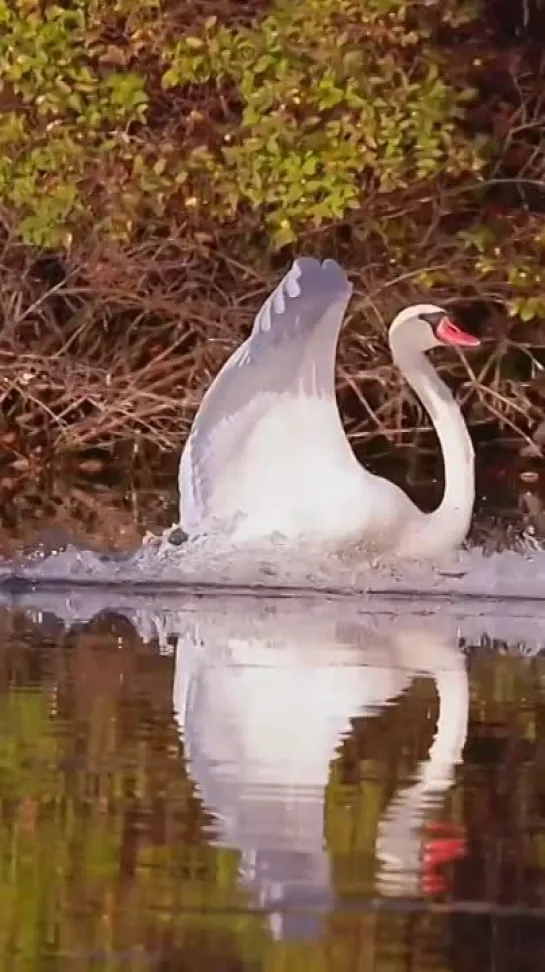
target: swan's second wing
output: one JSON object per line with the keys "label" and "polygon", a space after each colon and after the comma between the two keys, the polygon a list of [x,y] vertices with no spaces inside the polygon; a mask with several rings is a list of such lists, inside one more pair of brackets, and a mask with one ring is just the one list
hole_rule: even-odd
{"label": "swan's second wing", "polygon": [[263,305],[255,319],[251,334],[252,356],[254,361],[259,361],[262,355],[289,344],[292,353],[305,352],[322,324],[327,323],[332,333],[338,337],[343,315],[351,296],[353,288],[339,264],[330,259],[320,263],[316,258],[297,258],[287,273]]}
{"label": "swan's second wing", "polygon": [[334,260],[319,261],[312,258],[298,258],[256,315],[250,338],[236,350],[223,367],[204,396],[182,456],[180,467],[180,495],[183,526],[192,533],[206,517],[215,515],[210,507],[213,488],[224,477],[237,475],[236,460],[261,417],[267,413],[279,396],[316,395],[322,397],[330,396],[334,405],[334,357],[340,326],[353,289],[342,269]]}

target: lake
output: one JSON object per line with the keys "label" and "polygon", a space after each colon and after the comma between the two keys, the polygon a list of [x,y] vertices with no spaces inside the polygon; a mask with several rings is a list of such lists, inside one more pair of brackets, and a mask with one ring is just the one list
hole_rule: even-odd
{"label": "lake", "polygon": [[104,589],[99,595],[70,591],[24,591],[14,606],[0,610],[0,782],[1,790],[0,951],[5,969],[212,970],[412,970],[538,970],[545,955],[545,608],[477,602],[356,604],[353,599],[125,595]]}

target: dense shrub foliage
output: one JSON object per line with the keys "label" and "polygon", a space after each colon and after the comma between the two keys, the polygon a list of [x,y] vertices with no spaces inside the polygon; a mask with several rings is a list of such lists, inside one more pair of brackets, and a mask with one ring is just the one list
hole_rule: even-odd
{"label": "dense shrub foliage", "polygon": [[[214,14],[184,31],[157,0],[112,3],[77,0],[69,6],[3,2],[0,6],[0,68],[7,105],[2,121],[2,193],[24,241],[43,246],[69,244],[77,232],[130,238],[143,220],[180,217],[189,208],[229,221],[252,207],[276,248],[331,220],[339,220],[369,204],[369,200],[434,178],[479,173],[483,163],[476,146],[456,128],[472,89],[448,84],[438,58],[429,56],[429,25],[409,22],[407,4],[394,0],[308,0],[304,4],[278,3],[249,25],[224,26]],[[166,106],[161,104],[161,90],[173,93]]]}
{"label": "dense shrub foliage", "polygon": [[[385,326],[400,304],[425,296],[488,319],[492,343],[475,367],[457,363],[452,375],[464,384],[472,421],[494,421],[528,436],[538,417],[541,330],[545,254],[543,120],[539,57],[518,39],[494,46],[494,27],[478,0],[251,0],[230,4],[184,0],[73,0],[69,3],[0,0],[0,203],[4,238],[2,380],[5,421],[30,436],[47,431],[56,450],[126,439],[149,440],[165,448],[178,447],[209,375],[247,328],[256,305],[295,251],[338,255],[357,282],[359,296],[342,350],[340,382],[351,430],[359,435],[388,432],[392,424],[392,393],[403,394],[385,354]],[[415,416],[414,405],[402,394],[395,416]],[[517,354],[505,357],[508,340],[517,344]],[[363,390],[369,409],[357,404]]]}

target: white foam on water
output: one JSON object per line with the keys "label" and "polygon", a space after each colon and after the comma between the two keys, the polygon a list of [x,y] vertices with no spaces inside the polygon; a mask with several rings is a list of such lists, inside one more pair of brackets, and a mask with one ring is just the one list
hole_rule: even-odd
{"label": "white foam on water", "polygon": [[[138,585],[147,584],[186,587],[197,585],[220,587],[244,587],[260,589],[328,590],[351,594],[408,594],[424,596],[439,595],[506,598],[545,599],[545,550],[537,549],[528,540],[520,549],[489,553],[480,548],[464,549],[436,563],[413,560],[389,559],[361,551],[349,551],[338,554],[315,547],[311,549],[275,538],[267,544],[234,547],[227,538],[219,536],[202,536],[177,547],[168,541],[166,530],[165,535],[146,541],[136,553],[125,557],[100,555],[92,551],[72,547],[37,561],[32,559],[16,567],[16,575],[35,581]],[[0,571],[0,580],[14,573],[14,563],[6,563]]]}

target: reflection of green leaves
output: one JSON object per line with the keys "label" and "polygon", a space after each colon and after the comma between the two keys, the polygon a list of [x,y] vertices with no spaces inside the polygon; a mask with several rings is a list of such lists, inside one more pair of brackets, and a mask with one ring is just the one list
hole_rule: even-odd
{"label": "reflection of green leaves", "polygon": [[53,796],[55,791],[52,786],[58,753],[57,741],[52,733],[46,700],[41,693],[29,691],[20,693],[13,693],[1,700],[0,713],[0,775],[3,798],[19,800],[26,796],[34,798]]}
{"label": "reflection of green leaves", "polygon": [[[10,692],[0,703],[0,778],[3,802],[13,808],[9,820],[4,819],[0,839],[0,955],[11,955],[10,941],[17,941],[17,957],[13,959],[12,969],[41,968],[42,956],[47,950],[50,931],[71,907],[71,877],[75,874],[74,863],[84,868],[90,894],[96,879],[110,884],[116,878],[118,857],[114,837],[104,818],[97,818],[95,828],[87,829],[77,808],[66,790],[66,782],[60,770],[65,743],[48,711],[47,697],[42,691]],[[89,931],[97,924],[92,920]]]}
{"label": "reflection of green leaves", "polygon": [[[62,721],[53,713],[52,698],[45,688],[12,690],[0,699],[0,783],[5,811],[0,837],[0,954],[13,970],[43,969],[46,955],[71,954],[85,960],[86,953],[102,953],[100,968],[108,968],[118,952],[140,952],[146,939],[145,926],[155,927],[158,941],[166,928],[177,937],[213,929],[234,932],[230,908],[241,909],[240,934],[247,930],[249,948],[264,942],[260,923],[243,919],[245,896],[238,883],[238,853],[234,850],[215,850],[199,842],[195,803],[191,820],[191,840],[183,820],[188,813],[192,790],[185,777],[172,725],[166,749],[161,722],[148,732],[132,734],[123,731],[123,703],[117,696],[119,681],[106,678],[87,716],[79,709],[74,721]],[[125,843],[135,817],[142,823],[132,836],[130,873],[124,873]],[[157,834],[152,825],[158,800],[167,816]],[[120,910],[117,903],[119,875],[125,880],[126,906]],[[58,688],[65,698],[72,686],[64,682]]]}
{"label": "reflection of green leaves", "polygon": [[[325,918],[321,936],[303,943],[272,941],[263,916],[248,911],[256,905],[240,887],[238,850],[209,846],[203,834],[205,817],[188,778],[171,713],[172,661],[154,653],[125,631],[121,649],[114,631],[105,636],[83,628],[47,651],[47,674],[38,685],[32,665],[32,687],[25,687],[24,651],[45,653],[43,644],[28,646],[28,631],[19,643],[3,644],[4,673],[17,671],[17,688],[5,681],[0,692],[0,779],[4,818],[0,834],[0,951],[5,967],[17,972],[69,966],[121,970],[149,967],[151,954],[182,955],[190,968],[205,967],[209,950],[226,965],[296,972],[304,968],[353,972],[365,951],[366,968],[379,966],[385,941],[391,969],[406,968],[407,929],[415,936],[414,915],[390,909],[346,910]],[[333,758],[326,798],[324,837],[330,856],[333,888],[339,902],[374,894],[376,863],[374,852],[378,823],[399,785],[411,782],[420,760],[425,759],[434,735],[437,700],[431,678],[416,680],[397,702],[356,722],[342,753]],[[517,738],[541,746],[545,709],[545,666],[542,657],[529,661],[501,654],[499,647],[471,655],[471,730],[509,739],[510,795],[503,805],[513,849],[528,866],[534,883],[536,862],[543,869],[542,759],[538,748],[529,762],[526,747],[514,745]],[[479,772],[490,754],[474,747],[453,788],[444,798],[442,815],[479,831],[487,799],[495,801],[495,774]],[[442,939],[447,916],[437,915],[437,939]],[[497,880],[497,857],[489,855],[491,875]],[[532,815],[533,840],[528,844],[527,813]],[[428,936],[433,915],[424,924]]]}

